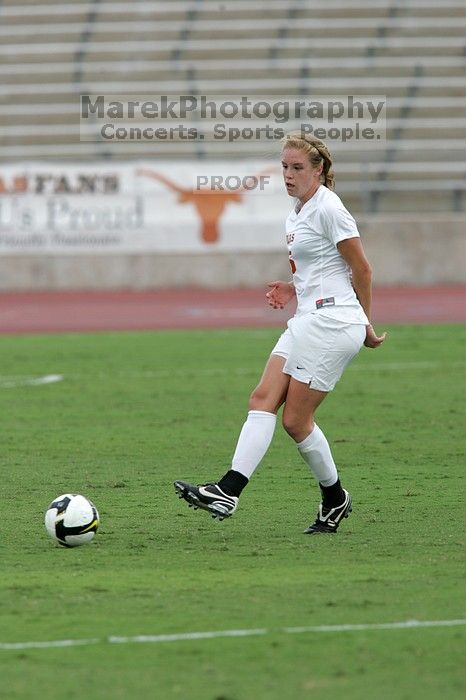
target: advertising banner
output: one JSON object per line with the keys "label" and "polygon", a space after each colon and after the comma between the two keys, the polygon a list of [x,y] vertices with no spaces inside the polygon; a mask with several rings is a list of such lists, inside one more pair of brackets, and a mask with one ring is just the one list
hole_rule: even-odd
{"label": "advertising banner", "polygon": [[20,163],[0,167],[0,254],[16,255],[33,254],[134,253],[149,252],[192,253],[210,251],[243,251],[284,249],[284,222],[293,202],[284,190],[280,165],[275,161],[212,161],[172,162],[148,160],[135,162],[86,164]]}

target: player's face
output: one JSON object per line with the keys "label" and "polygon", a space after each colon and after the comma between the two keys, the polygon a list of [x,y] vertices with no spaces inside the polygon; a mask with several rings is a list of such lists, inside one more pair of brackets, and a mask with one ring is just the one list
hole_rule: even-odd
{"label": "player's face", "polygon": [[285,186],[289,195],[297,198],[303,202],[307,201],[314,193],[320,184],[320,175],[323,167],[314,168],[310,162],[307,154],[301,150],[290,148],[285,148],[282,153],[282,164]]}

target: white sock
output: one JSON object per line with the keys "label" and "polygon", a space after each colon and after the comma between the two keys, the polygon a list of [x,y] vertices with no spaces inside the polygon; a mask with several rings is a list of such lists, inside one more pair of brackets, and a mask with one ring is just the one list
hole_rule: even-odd
{"label": "white sock", "polygon": [[232,461],[232,469],[242,474],[249,480],[267,451],[273,437],[277,418],[275,414],[263,411],[253,411],[249,411],[247,419],[243,426],[240,434]]}
{"label": "white sock", "polygon": [[336,483],[338,479],[338,473],[330,449],[327,439],[321,429],[314,423],[314,429],[306,439],[297,445],[298,449],[302,457],[319,483],[325,486],[330,486]]}

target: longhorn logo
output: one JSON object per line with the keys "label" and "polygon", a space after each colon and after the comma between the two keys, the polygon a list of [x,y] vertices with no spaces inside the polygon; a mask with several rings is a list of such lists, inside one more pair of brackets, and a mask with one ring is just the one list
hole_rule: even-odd
{"label": "longhorn logo", "polygon": [[201,221],[202,228],[201,235],[204,242],[208,244],[215,244],[220,238],[219,225],[220,219],[226,207],[229,202],[241,202],[244,193],[247,191],[243,186],[234,192],[228,191],[219,191],[206,187],[198,190],[183,188],[161,174],[149,169],[139,169],[136,174],[154,179],[164,184],[170,189],[178,194],[178,201],[183,204],[188,203],[193,203]]}

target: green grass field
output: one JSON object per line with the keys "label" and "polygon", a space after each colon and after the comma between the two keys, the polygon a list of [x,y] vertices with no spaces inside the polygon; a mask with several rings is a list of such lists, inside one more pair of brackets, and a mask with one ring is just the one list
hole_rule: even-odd
{"label": "green grass field", "polygon": [[[315,516],[319,493],[290,439],[279,426],[271,448],[243,497],[236,517],[220,524],[176,498],[172,484],[175,477],[201,481],[219,477],[228,466],[247,408],[247,400],[278,331],[248,330],[1,337],[2,488],[0,550],[0,697],[4,699],[72,699],[293,700],[338,697],[353,699],[464,699],[464,630],[463,626],[290,633],[283,628],[328,625],[367,625],[411,620],[440,621],[464,619],[464,424],[464,325],[392,327],[386,345],[377,351],[363,350],[319,411],[319,423],[329,438],[345,484],[353,493],[354,511],[335,537],[307,538],[301,532]],[[43,528],[43,513],[51,499],[66,491],[85,493],[99,507],[102,523],[93,544],[71,550],[56,547]],[[258,629],[266,632],[250,636],[143,643],[111,643],[109,637]],[[67,648],[1,648],[2,643],[93,639],[97,641]],[[62,373],[64,381],[47,385],[26,385],[27,378]]]}

